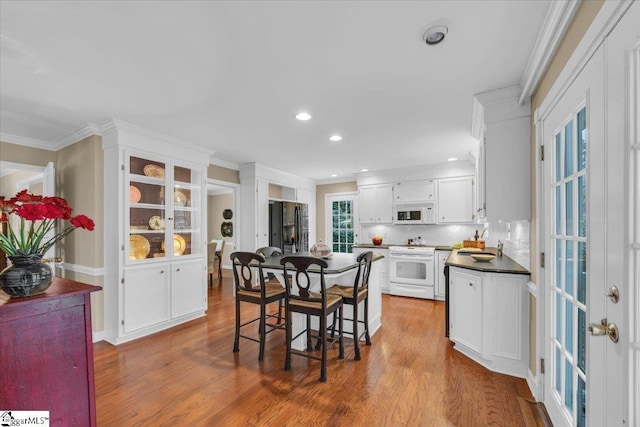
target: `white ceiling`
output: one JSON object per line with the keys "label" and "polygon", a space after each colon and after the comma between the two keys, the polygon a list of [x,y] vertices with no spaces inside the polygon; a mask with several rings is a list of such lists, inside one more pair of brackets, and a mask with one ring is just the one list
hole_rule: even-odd
{"label": "white ceiling", "polygon": [[[52,144],[86,125],[114,118],[215,150],[214,158],[235,164],[253,162],[317,180],[352,176],[363,168],[377,170],[440,163],[453,156],[464,159],[477,147],[470,133],[473,94],[520,83],[551,0],[390,1],[83,1],[0,1],[0,131],[5,139],[45,141]],[[432,24],[447,24],[450,33],[442,44],[430,47],[420,41],[423,31]],[[304,109],[314,117],[308,122],[296,121],[294,115]],[[341,143],[332,143],[327,138],[336,132],[344,137]]]}

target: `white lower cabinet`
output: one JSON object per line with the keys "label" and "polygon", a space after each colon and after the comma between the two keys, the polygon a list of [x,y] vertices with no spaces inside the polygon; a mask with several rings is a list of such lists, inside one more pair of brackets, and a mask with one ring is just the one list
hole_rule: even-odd
{"label": "white lower cabinet", "polygon": [[445,290],[446,284],[446,279],[444,273],[444,269],[446,261],[452,251],[436,250],[436,265],[435,288],[435,300],[445,300],[446,294]]}
{"label": "white lower cabinet", "polygon": [[450,338],[455,344],[456,349],[491,370],[497,372],[527,379],[529,360],[529,340],[528,336],[529,302],[527,284],[529,280],[529,275],[498,273],[488,273],[454,267],[450,267],[449,300],[449,318]]}
{"label": "white lower cabinet", "polygon": [[206,280],[206,272],[201,261],[190,262],[174,263],[171,272],[171,317],[176,318],[205,310],[207,302],[206,296],[207,288],[202,286],[203,280]]}
{"label": "white lower cabinet", "polygon": [[207,307],[206,266],[203,260],[191,260],[191,261],[156,264],[152,266],[129,268],[125,269],[122,287],[123,311],[120,323],[121,331],[115,339],[110,341],[116,344],[146,335],[203,315]]}
{"label": "white lower cabinet", "polygon": [[122,291],[124,312],[121,320],[122,330],[126,334],[169,320],[169,273],[167,264],[160,264],[152,267],[129,269],[124,271],[123,293]]}
{"label": "white lower cabinet", "polygon": [[450,286],[449,290],[450,306],[450,337],[457,345],[461,344],[478,354],[482,354],[482,278],[475,275],[458,272],[450,273]]}

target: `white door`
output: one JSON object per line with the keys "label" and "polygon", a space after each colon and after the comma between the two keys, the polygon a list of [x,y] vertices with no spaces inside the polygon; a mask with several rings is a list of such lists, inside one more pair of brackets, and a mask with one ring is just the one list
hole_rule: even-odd
{"label": "white door", "polygon": [[[542,119],[542,131],[545,150],[543,200],[545,215],[545,332],[544,349],[546,370],[544,381],[544,402],[555,426],[597,426],[636,425],[629,409],[638,406],[638,402],[629,401],[629,387],[637,386],[638,378],[628,378],[627,356],[632,328],[624,313],[631,291],[625,269],[629,255],[628,235],[629,225],[639,212],[628,205],[625,190],[628,180],[627,157],[630,150],[624,134],[638,118],[631,116],[629,109],[639,96],[628,98],[630,82],[638,82],[637,67],[633,76],[628,74],[630,49],[637,49],[640,6],[636,3],[599,48],[559,100]],[[607,296],[614,284],[619,290],[621,300],[617,303]],[[614,329],[617,325],[619,342],[604,334]]]}
{"label": "white door", "polygon": [[327,194],[325,197],[325,236],[326,244],[336,253],[353,253],[353,245],[357,236],[356,225],[356,218],[358,218],[356,199],[358,193],[337,193],[335,194]]}

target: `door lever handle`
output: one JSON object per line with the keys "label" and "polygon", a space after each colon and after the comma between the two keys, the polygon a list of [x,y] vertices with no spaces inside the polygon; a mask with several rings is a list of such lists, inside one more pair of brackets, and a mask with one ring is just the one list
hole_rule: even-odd
{"label": "door lever handle", "polygon": [[617,343],[619,339],[619,332],[618,328],[616,324],[612,322],[608,322],[606,318],[602,319],[600,324],[594,323],[590,323],[587,328],[592,336],[603,336],[608,335],[612,342]]}

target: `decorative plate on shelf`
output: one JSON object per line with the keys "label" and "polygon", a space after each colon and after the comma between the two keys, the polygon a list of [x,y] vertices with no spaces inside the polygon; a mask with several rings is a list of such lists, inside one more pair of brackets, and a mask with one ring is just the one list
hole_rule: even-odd
{"label": "decorative plate on shelf", "polygon": [[138,234],[133,234],[135,235],[130,235],[130,259],[134,260],[145,259],[150,252],[150,244],[148,240],[143,236]]}
{"label": "decorative plate on shelf", "polygon": [[165,223],[164,219],[157,215],[155,215],[149,218],[149,227],[153,230],[163,230],[165,227]]}
{"label": "decorative plate on shelf", "polygon": [[145,166],[144,165],[143,172],[146,176],[157,178],[164,178],[165,176],[165,169],[160,166],[153,164],[149,164]]}
{"label": "decorative plate on shelf", "polygon": [[223,218],[227,220],[228,220],[232,219],[233,215],[233,211],[230,209],[224,209],[223,212]]}
{"label": "decorative plate on shelf", "polygon": [[141,199],[141,193],[139,189],[135,186],[134,185],[130,185],[130,203],[138,203]]}
{"label": "decorative plate on shelf", "polygon": [[[186,249],[186,241],[181,235],[175,234],[173,236],[173,244],[174,256],[179,256],[183,254]],[[165,249],[164,240],[161,245],[161,248],[164,254]]]}
{"label": "decorative plate on shelf", "polygon": [[223,222],[221,225],[221,233],[223,237],[233,237],[233,223],[231,222]]}
{"label": "decorative plate on shelf", "polygon": [[181,255],[185,252],[186,248],[186,242],[184,238],[180,235],[174,233],[173,237],[174,255],[177,256]]}
{"label": "decorative plate on shelf", "polygon": [[187,198],[185,194],[180,191],[174,191],[174,205],[178,207],[185,207],[187,203]]}

